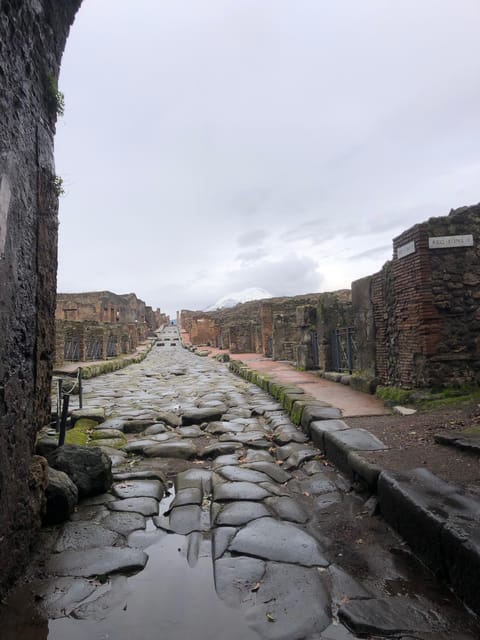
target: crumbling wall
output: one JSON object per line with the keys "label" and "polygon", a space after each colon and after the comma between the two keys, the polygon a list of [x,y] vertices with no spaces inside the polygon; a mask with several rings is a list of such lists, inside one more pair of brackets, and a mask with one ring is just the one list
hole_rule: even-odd
{"label": "crumbling wall", "polygon": [[58,189],[53,158],[53,140],[59,100],[56,84],[63,50],[70,25],[81,0],[1,0],[0,10],[0,219],[0,593],[7,587],[23,568],[40,522],[41,488],[45,482],[44,468],[32,454],[37,428],[44,424],[49,414],[49,384],[54,352],[54,322],[56,279]]}

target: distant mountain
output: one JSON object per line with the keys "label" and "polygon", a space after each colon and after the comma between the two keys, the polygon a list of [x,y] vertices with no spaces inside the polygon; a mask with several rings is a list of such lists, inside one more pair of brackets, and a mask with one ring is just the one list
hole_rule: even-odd
{"label": "distant mountain", "polygon": [[273,297],[272,294],[264,289],[256,287],[251,287],[238,292],[234,292],[222,297],[203,311],[212,311],[224,308],[229,308],[238,304],[254,300],[269,298]]}

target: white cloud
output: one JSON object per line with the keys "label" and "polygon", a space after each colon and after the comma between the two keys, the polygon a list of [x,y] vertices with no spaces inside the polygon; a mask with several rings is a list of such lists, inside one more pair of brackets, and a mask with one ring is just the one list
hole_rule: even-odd
{"label": "white cloud", "polygon": [[57,124],[57,172],[64,178],[67,194],[61,203],[59,288],[134,290],[150,303],[174,312],[177,307],[204,307],[229,291],[257,285],[282,295],[348,285],[358,272],[378,270],[392,251],[372,250],[391,245],[391,238],[409,226],[454,207],[477,202],[480,173],[478,161],[480,42],[477,36],[480,8],[478,0],[389,0],[339,0],[331,3],[318,0],[184,0],[178,3],[165,0],[84,0],[66,47],[60,85],[66,96],[66,116]]}

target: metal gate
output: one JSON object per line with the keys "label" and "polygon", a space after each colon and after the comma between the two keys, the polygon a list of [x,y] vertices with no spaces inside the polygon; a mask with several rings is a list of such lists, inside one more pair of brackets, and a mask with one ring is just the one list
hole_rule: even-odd
{"label": "metal gate", "polygon": [[66,336],[64,346],[64,361],[79,361],[80,357],[80,340],[76,337],[70,336]]}
{"label": "metal gate", "polygon": [[86,345],[86,360],[95,360],[102,359],[103,355],[103,340],[100,338],[93,338],[88,341]]}
{"label": "metal gate", "polygon": [[311,344],[312,366],[317,369],[319,365],[319,355],[318,334],[316,331],[311,331]]}
{"label": "metal gate", "polygon": [[112,335],[108,337],[107,344],[107,357],[115,357],[117,354],[117,337],[113,335]]}
{"label": "metal gate", "polygon": [[354,357],[356,349],[354,338],[354,327],[346,327],[344,328],[334,329],[332,333],[331,345],[332,369],[339,372],[347,371],[351,374],[353,369]]}

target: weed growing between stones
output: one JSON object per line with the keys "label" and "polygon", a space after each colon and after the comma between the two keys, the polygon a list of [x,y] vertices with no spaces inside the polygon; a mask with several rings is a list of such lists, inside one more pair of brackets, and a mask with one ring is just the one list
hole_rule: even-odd
{"label": "weed growing between stones", "polygon": [[65,111],[65,101],[64,94],[58,89],[58,85],[57,80],[54,76],[49,76],[48,81],[48,88],[50,101],[55,112],[59,116],[63,116]]}

